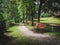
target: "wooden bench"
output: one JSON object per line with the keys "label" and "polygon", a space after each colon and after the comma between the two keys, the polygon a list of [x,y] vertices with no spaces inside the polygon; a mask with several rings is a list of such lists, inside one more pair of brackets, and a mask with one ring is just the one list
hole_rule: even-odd
{"label": "wooden bench", "polygon": [[42,31],[40,32],[45,31],[46,25],[46,24],[37,23],[36,26],[37,31]]}

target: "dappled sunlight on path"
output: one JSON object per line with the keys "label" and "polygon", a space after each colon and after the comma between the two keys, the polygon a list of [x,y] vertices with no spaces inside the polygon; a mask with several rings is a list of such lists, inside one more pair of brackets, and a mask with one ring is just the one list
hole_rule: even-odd
{"label": "dappled sunlight on path", "polygon": [[29,30],[29,29],[24,26],[19,26],[20,30],[24,35],[31,36],[35,36],[46,37],[51,37],[48,35],[42,34],[34,33],[34,32]]}

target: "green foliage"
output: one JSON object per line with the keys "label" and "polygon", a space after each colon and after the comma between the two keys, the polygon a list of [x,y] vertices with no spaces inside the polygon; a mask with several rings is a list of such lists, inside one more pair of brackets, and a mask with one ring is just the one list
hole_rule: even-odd
{"label": "green foliage", "polygon": [[6,22],[7,21],[4,20],[0,21],[0,35],[1,37],[6,30]]}
{"label": "green foliage", "polygon": [[4,12],[5,10],[4,11],[5,6],[4,8],[4,4],[3,0],[1,0],[0,3],[0,36],[2,36],[6,30],[6,15],[5,17]]}
{"label": "green foliage", "polygon": [[[20,20],[24,20],[25,21],[26,20],[26,23],[28,19],[32,18],[31,19],[34,20],[32,19],[35,16],[38,17],[34,14],[36,10],[38,10],[39,7],[39,5],[38,5],[35,7],[35,5],[34,2],[35,0],[2,0],[0,1],[0,21],[4,21],[5,20],[6,21],[6,27],[9,27],[9,25],[11,25],[12,22],[15,22],[16,23],[20,22]],[[45,13],[41,13],[41,17],[49,17],[52,16],[52,14],[53,12],[49,11]],[[46,4],[46,6],[44,6],[49,8],[49,6],[51,6],[51,3],[54,3],[50,1],[50,0],[47,2],[43,4]],[[45,0],[42,1],[45,2]],[[48,2],[50,2],[48,3]],[[35,9],[35,8],[37,8]],[[30,16],[32,16],[30,17]],[[27,18],[27,17],[29,17]],[[50,3],[51,2],[51,3]],[[51,9],[51,8],[50,8]],[[12,20],[12,21],[11,20]],[[33,21],[32,22],[33,22]]]}
{"label": "green foliage", "polygon": [[0,21],[3,20],[3,16],[1,14],[0,17]]}
{"label": "green foliage", "polygon": [[[34,9],[34,0],[30,1],[32,0],[20,0],[19,3],[18,7],[18,11],[20,15],[20,18],[23,19],[23,22],[26,18],[26,20],[29,19],[25,17],[28,17],[25,15],[31,16],[29,15],[33,15],[30,13],[33,13]],[[22,17],[23,18],[21,18],[21,17]]]}
{"label": "green foliage", "polygon": [[41,13],[41,17],[49,17],[53,16],[53,12],[49,11],[45,13],[46,12],[43,12]]}

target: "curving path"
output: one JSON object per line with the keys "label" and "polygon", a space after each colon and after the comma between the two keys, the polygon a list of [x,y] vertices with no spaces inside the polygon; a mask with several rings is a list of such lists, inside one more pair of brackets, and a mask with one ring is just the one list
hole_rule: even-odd
{"label": "curving path", "polygon": [[50,35],[43,34],[39,34],[35,33],[34,32],[29,30],[26,26],[23,25],[25,24],[20,23],[19,29],[22,33],[23,34],[29,38],[33,40],[39,41],[39,43],[42,43],[44,45],[60,45],[60,38],[50,36]]}

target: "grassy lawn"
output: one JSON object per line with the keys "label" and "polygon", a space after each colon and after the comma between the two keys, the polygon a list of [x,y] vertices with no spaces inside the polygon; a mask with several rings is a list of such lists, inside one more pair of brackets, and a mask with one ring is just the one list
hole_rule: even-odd
{"label": "grassy lawn", "polygon": [[48,34],[54,36],[60,37],[60,32],[47,32],[43,34]]}
{"label": "grassy lawn", "polygon": [[48,17],[46,18],[41,18],[41,22],[40,20],[41,23],[45,23],[52,24],[50,23],[56,24],[60,24],[60,18]]}
{"label": "grassy lawn", "polygon": [[[38,44],[39,45],[38,42],[32,40],[26,37],[19,31],[18,26],[14,26],[12,27],[7,30],[7,35],[11,37],[12,37],[15,43],[15,45],[37,45]],[[12,44],[12,41],[11,42]]]}

